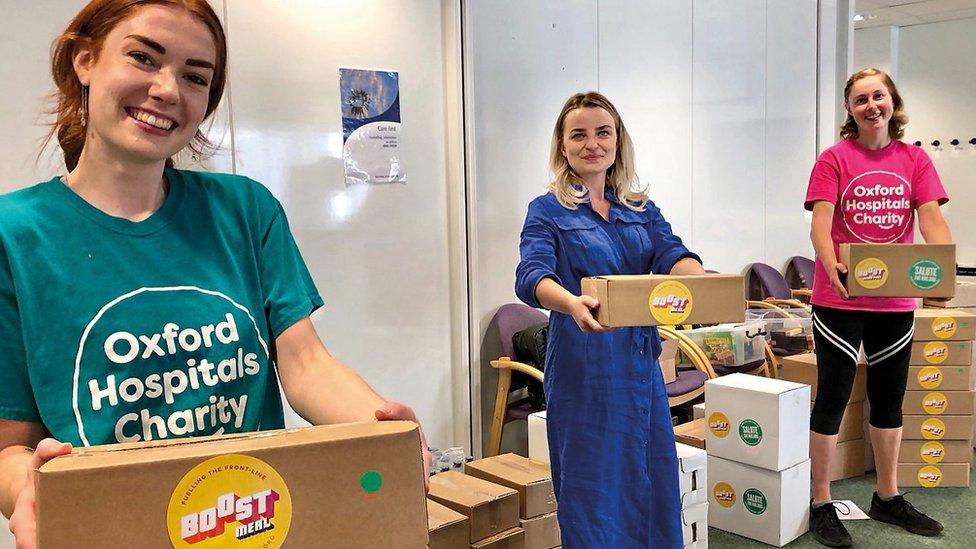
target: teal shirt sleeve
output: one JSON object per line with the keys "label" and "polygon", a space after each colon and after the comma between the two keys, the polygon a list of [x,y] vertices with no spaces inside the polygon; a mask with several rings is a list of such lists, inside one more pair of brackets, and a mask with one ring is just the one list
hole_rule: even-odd
{"label": "teal shirt sleeve", "polygon": [[9,262],[5,248],[0,243],[0,419],[39,422],[40,417],[27,372],[27,358],[15,288]]}
{"label": "teal shirt sleeve", "polygon": [[265,298],[264,307],[273,338],[277,337],[285,330],[323,305],[323,301],[317,290],[292,234],[283,208],[277,203],[277,209],[267,229],[263,235],[260,247],[260,266],[262,291]]}

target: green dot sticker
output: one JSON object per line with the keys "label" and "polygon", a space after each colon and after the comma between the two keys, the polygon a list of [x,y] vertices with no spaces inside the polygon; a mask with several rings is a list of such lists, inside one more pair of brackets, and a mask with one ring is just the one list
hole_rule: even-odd
{"label": "green dot sticker", "polygon": [[755,421],[751,419],[744,419],[739,426],[739,434],[742,441],[749,446],[756,446],[761,442],[763,435],[761,426]]}
{"label": "green dot sticker", "polygon": [[943,277],[942,269],[938,264],[931,260],[924,259],[916,262],[909,267],[909,279],[913,285],[920,289],[926,290],[934,287],[940,283]]}
{"label": "green dot sticker", "polygon": [[360,486],[366,493],[371,494],[379,491],[382,485],[382,476],[377,470],[370,470],[363,473],[360,480]]}
{"label": "green dot sticker", "polygon": [[753,488],[748,488],[743,494],[743,504],[749,512],[755,515],[760,515],[764,513],[767,508],[767,499],[763,493],[757,489]]}

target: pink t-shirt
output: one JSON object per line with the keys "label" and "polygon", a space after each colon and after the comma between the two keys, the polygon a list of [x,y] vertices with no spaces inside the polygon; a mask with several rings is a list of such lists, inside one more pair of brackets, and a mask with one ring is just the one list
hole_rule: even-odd
{"label": "pink t-shirt", "polygon": [[[948,202],[948,197],[930,158],[921,148],[895,140],[882,149],[875,151],[864,148],[853,139],[843,139],[820,154],[812,170],[804,206],[812,212],[815,201],[827,201],[835,206],[831,230],[835,254],[839,254],[839,243],[912,243],[914,239],[915,209],[928,201]],[[825,268],[817,259],[811,302],[817,305],[841,309],[893,312],[915,310],[916,300],[911,298],[858,297],[842,300],[831,287]]]}

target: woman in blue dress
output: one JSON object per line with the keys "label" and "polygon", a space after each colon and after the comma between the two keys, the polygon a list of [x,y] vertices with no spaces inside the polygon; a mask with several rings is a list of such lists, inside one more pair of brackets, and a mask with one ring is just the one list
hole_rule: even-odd
{"label": "woman in blue dress", "polygon": [[553,177],[548,193],[530,202],[520,240],[521,259],[516,272],[516,293],[527,305],[551,309],[545,385],[549,450],[563,544],[566,548],[682,547],[676,452],[667,397],[657,358],[661,347],[657,330],[646,326],[606,330],[594,318],[598,301],[581,293],[581,278],[595,275],[664,273],[704,274],[700,259],[683,245],[644,190],[638,188],[632,143],[615,107],[602,95],[594,92],[570,96],[557,119],[551,143],[550,166]]}

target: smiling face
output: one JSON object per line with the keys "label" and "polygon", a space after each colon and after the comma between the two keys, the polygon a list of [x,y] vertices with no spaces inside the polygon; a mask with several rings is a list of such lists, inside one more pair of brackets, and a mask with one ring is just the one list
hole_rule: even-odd
{"label": "smiling face", "polygon": [[894,106],[891,92],[886,85],[881,75],[872,75],[860,79],[854,82],[847,97],[845,105],[847,111],[854,119],[860,133],[868,134],[886,133],[894,111]]}
{"label": "smiling face", "polygon": [[109,156],[127,163],[161,163],[187,146],[205,117],[217,54],[213,37],[205,24],[185,10],[150,4],[112,28],[97,53],[89,47],[79,46],[74,57],[74,67],[81,83],[89,87],[88,137],[86,146],[102,147]]}
{"label": "smiling face", "polygon": [[568,112],[564,119],[561,145],[563,154],[572,169],[579,177],[586,179],[590,176],[605,174],[615,161],[617,148],[617,134],[613,117],[607,110],[597,107],[575,108]]}

